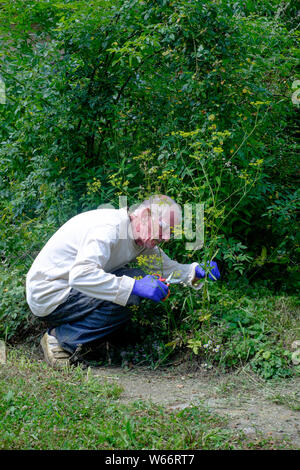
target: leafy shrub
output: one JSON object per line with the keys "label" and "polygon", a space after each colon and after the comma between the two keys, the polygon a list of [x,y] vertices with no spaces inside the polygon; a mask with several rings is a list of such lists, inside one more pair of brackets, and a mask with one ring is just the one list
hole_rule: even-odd
{"label": "leafy shrub", "polygon": [[9,339],[15,335],[20,325],[24,326],[28,320],[29,314],[28,307],[26,303],[24,279],[19,270],[15,269],[10,272],[6,271],[0,278],[1,297],[0,304],[0,333],[3,338]]}
{"label": "leafy shrub", "polygon": [[266,379],[277,377],[289,377],[293,374],[292,370],[290,366],[290,359],[291,354],[290,352],[274,346],[271,350],[262,350],[258,351],[251,363],[252,369]]}

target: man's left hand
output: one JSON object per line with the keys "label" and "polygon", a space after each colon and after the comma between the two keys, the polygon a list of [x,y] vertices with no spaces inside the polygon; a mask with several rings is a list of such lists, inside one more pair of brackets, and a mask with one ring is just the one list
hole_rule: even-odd
{"label": "man's left hand", "polygon": [[[216,262],[212,261],[209,262],[211,263],[207,263],[207,267],[211,267],[210,272],[208,276],[210,279],[214,281],[220,279],[220,273]],[[195,273],[195,279],[203,279],[205,276],[206,272],[204,268],[203,269],[204,263],[203,263],[198,266],[196,266]]]}

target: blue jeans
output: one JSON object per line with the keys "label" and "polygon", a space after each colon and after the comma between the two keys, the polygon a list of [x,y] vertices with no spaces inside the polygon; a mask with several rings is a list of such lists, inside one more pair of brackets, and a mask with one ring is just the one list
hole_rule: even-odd
{"label": "blue jeans", "polygon": [[[66,301],[60,305],[51,313],[41,319],[46,322],[49,329],[55,328],[55,335],[61,347],[72,354],[80,344],[85,345],[106,337],[114,333],[118,330],[126,325],[130,318],[131,311],[129,307],[133,305],[139,305],[140,301],[140,297],[131,294],[125,307],[112,302],[90,297],[74,289],[72,289]],[[118,276],[126,275],[130,277],[145,276],[145,273],[141,269],[124,267],[112,272]]]}

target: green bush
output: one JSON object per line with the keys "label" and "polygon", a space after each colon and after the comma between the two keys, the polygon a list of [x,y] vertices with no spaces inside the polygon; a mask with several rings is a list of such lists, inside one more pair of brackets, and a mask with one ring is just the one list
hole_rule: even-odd
{"label": "green bush", "polygon": [[10,339],[16,332],[21,325],[24,326],[28,320],[28,308],[26,304],[25,289],[24,280],[22,274],[18,269],[15,269],[10,272],[6,271],[0,278],[1,297],[0,305],[1,309],[1,323],[0,332],[2,337]]}

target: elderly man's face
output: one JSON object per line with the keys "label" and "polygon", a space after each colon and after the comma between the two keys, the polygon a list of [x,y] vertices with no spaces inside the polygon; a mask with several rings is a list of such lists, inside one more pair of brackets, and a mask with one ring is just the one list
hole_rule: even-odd
{"label": "elderly man's face", "polygon": [[136,217],[132,218],[132,227],[135,241],[139,246],[143,246],[147,248],[153,248],[159,243],[163,241],[169,241],[171,237],[172,230],[174,226],[175,220],[175,216],[174,212],[170,207],[170,211],[162,218],[161,216],[152,214],[150,208],[144,208]]}

